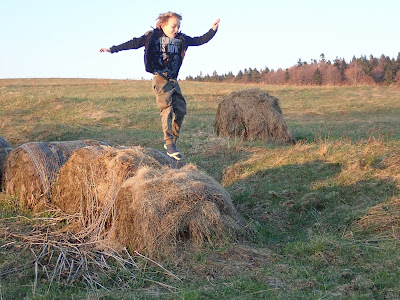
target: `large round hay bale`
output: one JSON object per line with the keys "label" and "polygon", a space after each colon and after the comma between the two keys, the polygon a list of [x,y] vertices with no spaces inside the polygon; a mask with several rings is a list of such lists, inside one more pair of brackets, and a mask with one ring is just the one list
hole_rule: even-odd
{"label": "large round hay bale", "polygon": [[171,167],[173,159],[157,150],[139,147],[125,148],[115,148],[102,146],[98,148],[92,147],[88,147],[75,151],[66,163],[61,168],[56,182],[53,188],[52,198],[52,202],[62,210],[69,214],[77,214],[81,219],[81,224],[87,228],[87,233],[92,235],[95,230],[94,238],[97,239],[104,233],[114,212],[114,205],[115,199],[122,184],[127,178],[134,176],[139,168],[143,166],[151,166],[159,169],[163,165]]}
{"label": "large round hay bale", "polygon": [[4,168],[4,164],[7,157],[9,153],[13,148],[12,147],[6,140],[1,137],[0,138],[0,189],[2,185],[2,184]]}
{"label": "large round hay bale", "polygon": [[204,242],[215,243],[223,241],[230,237],[238,237],[244,233],[243,227],[236,211],[227,192],[212,178],[192,165],[186,165],[179,169],[144,167],[139,170],[136,175],[125,181],[118,194],[115,212],[115,217],[109,235],[111,243],[115,242],[153,257],[175,255],[181,247],[189,246],[200,247]]}
{"label": "large round hay bale", "polygon": [[257,88],[252,89],[242,90],[233,92],[224,97],[217,110],[214,126],[215,135],[242,139],[247,141],[258,140],[268,141],[276,143],[294,143],[295,141],[290,132],[283,117],[282,111],[278,99]]}
{"label": "large round hay bale", "polygon": [[61,167],[75,150],[92,145],[100,145],[106,143],[92,140],[80,140],[76,141],[50,142],[32,142],[24,144],[12,150],[7,157],[4,167],[4,188],[7,194],[19,197],[20,204],[28,208],[33,209],[42,199],[46,201],[50,195],[52,186]]}

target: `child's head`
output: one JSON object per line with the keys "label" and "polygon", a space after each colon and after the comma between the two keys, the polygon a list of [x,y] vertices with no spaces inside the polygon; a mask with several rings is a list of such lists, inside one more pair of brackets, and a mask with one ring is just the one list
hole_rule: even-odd
{"label": "child's head", "polygon": [[182,19],[181,15],[171,12],[167,12],[169,13],[165,13],[158,15],[160,16],[156,19],[158,20],[156,26],[158,29],[162,30],[165,34],[166,35],[171,38],[174,38],[179,31],[180,26],[180,22]]}

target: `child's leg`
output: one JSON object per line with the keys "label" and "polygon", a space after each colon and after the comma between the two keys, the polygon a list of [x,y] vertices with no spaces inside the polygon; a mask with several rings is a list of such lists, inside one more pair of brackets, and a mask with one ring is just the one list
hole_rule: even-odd
{"label": "child's leg", "polygon": [[179,136],[183,121],[187,111],[186,106],[186,101],[183,96],[179,85],[177,81],[175,81],[175,87],[174,92],[172,96],[173,98],[172,104],[174,113],[175,114],[172,123],[172,128],[173,134],[174,136],[173,141],[175,144]]}
{"label": "child's leg", "polygon": [[[185,113],[186,113],[186,102],[181,93],[180,88],[176,80],[168,80],[159,75],[155,75],[153,79],[153,89],[156,95],[157,105],[160,111],[161,120],[165,143],[168,145],[174,143],[178,137]],[[175,113],[175,116],[173,120],[173,113]]]}

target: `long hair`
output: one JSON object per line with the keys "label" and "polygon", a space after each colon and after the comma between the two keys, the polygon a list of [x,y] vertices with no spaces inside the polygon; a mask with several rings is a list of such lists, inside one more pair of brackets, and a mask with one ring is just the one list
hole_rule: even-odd
{"label": "long hair", "polygon": [[182,20],[182,16],[176,13],[172,12],[168,12],[166,13],[160,14],[156,20],[157,20],[156,28],[160,29],[161,30],[163,25],[167,24],[169,19],[173,17],[179,19],[177,20]]}

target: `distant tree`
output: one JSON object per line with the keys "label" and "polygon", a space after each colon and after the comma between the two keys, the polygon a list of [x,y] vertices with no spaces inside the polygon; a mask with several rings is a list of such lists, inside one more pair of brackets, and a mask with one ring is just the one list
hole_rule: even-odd
{"label": "distant tree", "polygon": [[251,74],[253,70],[251,69],[253,68],[248,68],[250,69],[245,69],[244,72],[244,81],[247,82],[251,82]]}
{"label": "distant tree", "polygon": [[342,76],[337,66],[334,65],[328,62],[326,63],[320,63],[319,65],[319,69],[322,75],[322,85],[340,85],[342,82]]}
{"label": "distant tree", "polygon": [[319,69],[320,68],[316,68],[315,72],[314,72],[312,77],[313,81],[314,84],[321,85],[322,83],[322,74]]}
{"label": "distant tree", "polygon": [[395,75],[391,62],[390,61],[386,64],[385,68],[384,81],[386,85],[390,85],[395,82],[394,81]]}
{"label": "distant tree", "polygon": [[321,53],[320,56],[320,64],[322,62],[326,62],[326,61],[324,53]]}
{"label": "distant tree", "polygon": [[243,72],[240,70],[239,71],[236,76],[235,79],[235,81],[242,81],[244,76]]}
{"label": "distant tree", "polygon": [[261,75],[259,71],[255,68],[256,69],[252,69],[250,73],[250,81],[253,82],[260,82],[261,80]]}
{"label": "distant tree", "polygon": [[225,75],[224,81],[228,81],[229,82],[234,80],[235,78],[235,77],[232,72],[233,71],[229,71],[228,74]]}
{"label": "distant tree", "polygon": [[358,85],[364,82],[366,80],[364,80],[367,75],[365,73],[362,67],[355,61],[351,63],[350,63],[349,67],[346,69],[345,74],[346,79],[347,83],[348,83],[352,85]]}
{"label": "distant tree", "polygon": [[389,85],[395,83],[400,85],[400,51],[396,58],[391,58],[382,54],[379,59],[370,54],[368,59],[366,55],[362,55],[358,58],[354,55],[349,64],[342,58],[337,57],[332,62],[326,58],[322,52],[318,60],[312,58],[309,63],[299,58],[296,65],[284,70],[280,69],[274,71],[266,67],[258,72],[257,68],[247,68],[238,72],[236,76],[230,71],[226,74],[220,75],[215,71],[210,75],[203,76],[202,72],[195,77],[187,76],[185,80],[224,82],[222,81],[249,82],[261,82],[269,84],[279,84],[310,85],[314,84],[323,85],[337,85],[345,83],[354,85],[361,84],[385,84]]}
{"label": "distant tree", "polygon": [[288,82],[290,80],[290,76],[289,69],[286,69],[285,74],[285,82]]}
{"label": "distant tree", "polygon": [[373,67],[370,65],[370,60],[367,60],[366,56],[360,55],[362,56],[354,61],[363,69],[363,70],[366,75],[371,75]]}
{"label": "distant tree", "polygon": [[379,62],[377,59],[377,64],[373,69],[371,73],[372,78],[373,78],[375,83],[379,84],[383,82],[384,81],[385,73],[385,65],[384,61],[379,60]]}
{"label": "distant tree", "polygon": [[220,77],[217,72],[216,70],[214,71],[213,72],[211,78],[210,76],[210,81],[215,82],[216,82],[220,81]]}
{"label": "distant tree", "polygon": [[303,66],[303,62],[302,61],[300,57],[297,63],[298,68],[299,67]]}
{"label": "distant tree", "polygon": [[266,74],[264,74],[263,81],[264,82],[267,84],[284,84],[285,82],[285,71],[281,70],[283,69],[279,69],[276,71],[272,70]]}
{"label": "distant tree", "polygon": [[396,85],[399,86],[400,86],[400,70],[398,70],[396,74],[395,81]]}
{"label": "distant tree", "polygon": [[336,66],[340,72],[342,79],[341,81],[344,81],[345,79],[345,71],[348,67],[348,65],[345,60],[345,59],[340,58],[336,57],[336,59],[334,61],[334,66]]}

